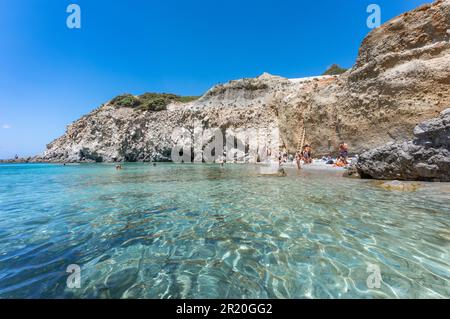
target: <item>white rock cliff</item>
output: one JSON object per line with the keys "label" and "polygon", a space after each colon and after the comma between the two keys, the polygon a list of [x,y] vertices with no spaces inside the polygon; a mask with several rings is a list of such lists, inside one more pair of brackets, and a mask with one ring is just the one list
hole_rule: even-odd
{"label": "white rock cliff", "polygon": [[346,141],[350,146],[352,153],[360,153],[385,143],[412,138],[413,128],[420,122],[438,116],[450,103],[450,0],[440,0],[397,17],[371,32],[362,43],[357,61],[353,68],[339,76],[330,76],[302,79],[290,79],[264,74],[258,78],[238,80],[215,86],[196,101],[188,103],[172,103],[166,110],[158,112],[136,110],[132,108],[120,107],[107,103],[68,126],[66,134],[49,144],[46,151],[37,160],[59,162],[84,161],[162,161],[169,160],[174,143],[170,136],[176,128],[183,127],[193,131],[194,124],[200,122],[205,128],[248,128],[280,131],[279,145],[292,153],[297,149],[302,131],[306,130],[306,142],[311,144],[317,156],[328,153],[330,144],[333,150],[340,141]]}

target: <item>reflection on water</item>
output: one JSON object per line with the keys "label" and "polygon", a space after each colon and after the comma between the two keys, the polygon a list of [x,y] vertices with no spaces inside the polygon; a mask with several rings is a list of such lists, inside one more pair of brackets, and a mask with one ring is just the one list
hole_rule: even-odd
{"label": "reflection on water", "polygon": [[[373,182],[340,178],[332,173],[288,171],[288,178],[261,176],[259,166],[171,165],[126,164],[123,171],[116,171],[113,165],[94,164],[73,166],[47,165],[0,165],[0,298],[24,297],[49,298],[273,298],[450,298],[450,194],[448,184],[429,184],[415,193],[389,192],[375,186]],[[66,289],[66,267],[71,264],[81,265],[81,290]],[[380,289],[368,289],[368,264],[379,265],[383,281]]]}

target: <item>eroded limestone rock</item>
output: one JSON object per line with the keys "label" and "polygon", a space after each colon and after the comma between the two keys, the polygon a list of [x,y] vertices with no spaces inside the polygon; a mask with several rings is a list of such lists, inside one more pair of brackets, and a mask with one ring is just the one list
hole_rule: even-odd
{"label": "eroded limestone rock", "polygon": [[415,140],[402,143],[390,143],[361,154],[357,166],[358,171],[363,178],[368,178],[392,180],[410,180],[433,181],[450,182],[450,108],[445,110],[441,113],[440,117],[425,121],[416,126],[414,130]]}
{"label": "eroded limestone rock", "polygon": [[[304,128],[306,128],[306,140],[313,148],[315,157],[329,154],[329,144],[335,147],[343,140],[349,145],[351,153],[361,153],[385,143],[411,139],[414,126],[418,123],[433,117],[450,105],[450,0],[441,0],[427,4],[393,19],[370,33],[362,43],[355,66],[342,75],[299,79],[290,79],[264,74],[258,78],[237,80],[215,86],[196,101],[184,104],[176,103],[168,106],[168,110],[159,112],[140,112],[127,107],[117,108],[109,102],[68,126],[66,134],[49,144],[44,154],[34,160],[59,162],[82,161],[170,161],[171,150],[174,145],[171,135],[176,128],[182,127],[192,131],[194,126],[199,123],[206,128],[232,129],[279,130],[280,136],[279,143],[292,153],[296,151]],[[448,166],[447,153],[410,143],[403,146],[392,144],[389,151],[398,154],[394,159],[378,165],[375,176],[407,176],[431,179],[441,176],[440,171]],[[431,134],[437,127],[432,122],[416,129],[416,136]],[[403,163],[415,162],[414,166],[393,164],[393,160]],[[406,172],[397,172],[394,167],[406,167]],[[440,141],[446,137],[432,135]],[[431,142],[424,136],[424,143]]]}

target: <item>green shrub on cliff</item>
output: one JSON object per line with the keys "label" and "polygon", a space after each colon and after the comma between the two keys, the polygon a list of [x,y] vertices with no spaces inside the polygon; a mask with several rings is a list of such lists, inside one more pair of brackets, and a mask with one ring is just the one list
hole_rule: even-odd
{"label": "green shrub on cliff", "polygon": [[111,100],[111,104],[115,106],[124,107],[135,107],[139,105],[140,103],[139,99],[134,96],[130,94],[122,94],[124,95],[120,95]]}
{"label": "green shrub on cliff", "polygon": [[326,70],[322,75],[337,75],[345,73],[348,70],[344,68],[343,68],[336,64],[334,64]]}
{"label": "green shrub on cliff", "polygon": [[177,95],[161,93],[163,94],[153,93],[146,93],[144,94],[139,96],[139,101],[140,99],[141,103],[139,107],[140,110],[159,111],[165,110],[168,104],[175,100],[176,96]]}
{"label": "green shrub on cliff", "polygon": [[138,110],[147,111],[162,111],[167,109],[167,105],[171,103],[176,102],[187,103],[195,100],[199,98],[195,96],[179,96],[174,94],[162,93],[145,93],[137,97],[130,94],[124,94],[117,97],[111,100],[111,104],[118,107],[125,107],[134,108]]}

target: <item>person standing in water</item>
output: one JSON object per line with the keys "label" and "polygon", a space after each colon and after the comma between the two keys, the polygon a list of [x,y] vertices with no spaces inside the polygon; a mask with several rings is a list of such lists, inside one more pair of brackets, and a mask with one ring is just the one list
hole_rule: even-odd
{"label": "person standing in water", "polygon": [[298,151],[295,156],[296,166],[297,164],[297,169],[300,170],[301,168],[301,161],[302,157],[300,151]]}

